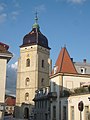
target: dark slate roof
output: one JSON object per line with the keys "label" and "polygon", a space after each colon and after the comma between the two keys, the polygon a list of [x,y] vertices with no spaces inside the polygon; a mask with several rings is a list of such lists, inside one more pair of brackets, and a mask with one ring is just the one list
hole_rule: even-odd
{"label": "dark slate roof", "polygon": [[6,59],[7,57],[7,62],[13,57],[12,53],[8,51],[9,47],[9,46],[1,42],[0,43],[0,58],[5,58]]}
{"label": "dark slate roof", "polygon": [[48,45],[48,41],[46,37],[40,32],[39,28],[33,28],[32,31],[25,35],[23,39],[23,44],[19,47],[23,47],[33,45],[39,45],[48,49],[50,49]]}
{"label": "dark slate roof", "polygon": [[0,52],[4,52],[8,51],[9,47],[9,46],[1,42],[0,43]]}

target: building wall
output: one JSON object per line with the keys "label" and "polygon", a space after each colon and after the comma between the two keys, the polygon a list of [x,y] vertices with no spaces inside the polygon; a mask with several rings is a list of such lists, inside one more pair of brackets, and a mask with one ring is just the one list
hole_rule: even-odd
{"label": "building wall", "polygon": [[65,88],[72,89],[77,88],[81,86],[81,84],[88,82],[90,82],[90,75],[84,76],[86,75],[82,76],[84,75],[79,76],[81,75],[66,75],[64,76],[63,77],[63,87]]}
{"label": "building wall", "polygon": [[[90,82],[90,76],[88,75],[80,75],[76,74],[78,75],[72,74],[74,75],[70,74],[57,74],[59,75],[54,75],[56,76],[52,77],[50,81],[52,83],[50,84],[51,90],[52,92],[56,90],[57,94],[57,99],[52,101],[51,106],[51,120],[53,119],[53,106],[56,106],[56,120],[60,120],[61,117],[61,120],[63,119],[63,114],[62,116],[63,110],[61,106],[63,105],[65,110],[68,105],[68,101],[67,100],[65,101],[64,99],[64,103],[62,103],[60,102],[61,96],[60,96],[62,92],[62,90],[69,89],[67,90],[73,89],[79,87],[80,87],[81,84],[86,82]],[[66,120],[70,120],[68,119],[67,118],[68,114],[66,117]],[[66,112],[67,114],[67,109]],[[60,112],[61,110],[61,114]]]}
{"label": "building wall", "polygon": [[3,103],[4,103],[5,92],[5,88],[6,78],[6,69],[7,59],[0,59],[0,91],[3,91],[1,92],[0,93],[0,102]]}
{"label": "building wall", "polygon": [[35,104],[34,113],[34,120],[50,120],[50,102],[48,97],[49,89],[50,91],[49,87],[45,87],[47,88],[44,88],[40,90],[37,91],[34,99]]}
{"label": "building wall", "polygon": [[[20,57],[18,61],[18,71],[17,80],[16,97],[16,106],[19,106],[20,107],[23,102],[28,104],[32,104],[33,106],[34,102],[32,101],[35,95],[35,91],[39,88],[41,88],[49,85],[49,61],[48,63],[49,55],[49,50],[40,46],[36,45],[32,45],[34,46],[21,47],[20,50]],[[26,60],[29,59],[30,59],[30,67],[26,67]],[[28,85],[25,85],[26,79],[27,78],[31,79],[30,80]],[[29,97],[28,100],[25,100],[25,94],[28,93],[29,93]],[[42,60],[44,60],[44,67],[42,67]],[[43,79],[43,85],[42,82],[42,77]]]}
{"label": "building wall", "polygon": [[53,120],[53,107],[56,106],[56,120],[59,120],[60,114],[59,115],[60,111],[60,106],[59,102],[60,96],[62,89],[63,82],[62,79],[63,81],[63,76],[61,76],[63,75],[54,77],[50,80],[51,84],[50,83],[51,92],[57,92],[57,99],[53,100],[51,104],[51,120]]}
{"label": "building wall", "polygon": [[[90,94],[87,94],[83,95],[71,96],[68,98],[61,98],[60,102],[61,100],[61,116],[62,114],[61,118],[62,118],[61,120],[63,119],[63,111],[63,107],[66,106],[67,112],[67,120],[72,120],[72,115],[74,119],[75,120],[81,120],[80,117],[80,112],[78,108],[78,105],[80,101],[82,101],[84,105],[84,108],[82,112],[81,113],[82,120],[90,120],[90,102],[88,98],[90,95]],[[73,110],[73,114],[72,111],[72,106],[74,108]]]}

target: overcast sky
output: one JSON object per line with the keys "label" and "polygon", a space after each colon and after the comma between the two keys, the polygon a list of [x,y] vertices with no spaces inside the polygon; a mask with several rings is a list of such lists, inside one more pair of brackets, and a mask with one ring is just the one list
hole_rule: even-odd
{"label": "overcast sky", "polygon": [[8,64],[9,66],[7,70],[7,90],[9,90],[13,92],[11,93],[15,92],[16,74],[16,68],[13,67],[15,67],[18,60],[20,51],[19,48],[23,41],[23,37],[32,30],[32,26],[34,23],[34,19],[36,10],[37,10],[39,19],[38,22],[39,23],[41,32],[47,37],[49,43],[49,47],[51,47],[51,52],[50,56],[52,60],[54,65],[62,46],[66,45],[67,49],[74,61],[83,61],[84,58],[86,58],[88,63],[89,61],[90,63],[90,57],[89,53],[90,49],[90,0],[0,0],[0,42],[3,42],[9,45],[9,51],[13,53],[13,57]]}

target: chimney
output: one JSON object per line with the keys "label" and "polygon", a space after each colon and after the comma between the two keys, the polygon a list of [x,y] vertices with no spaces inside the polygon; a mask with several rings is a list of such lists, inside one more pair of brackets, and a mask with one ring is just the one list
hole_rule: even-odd
{"label": "chimney", "polygon": [[83,59],[83,62],[86,63],[86,59]]}

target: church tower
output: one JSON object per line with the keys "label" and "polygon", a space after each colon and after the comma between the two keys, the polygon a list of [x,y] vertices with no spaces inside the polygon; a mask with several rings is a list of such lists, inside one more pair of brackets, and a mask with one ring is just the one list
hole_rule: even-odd
{"label": "church tower", "polygon": [[32,108],[34,104],[33,99],[35,96],[35,91],[38,89],[45,87],[49,85],[49,74],[50,58],[50,49],[48,45],[48,41],[46,37],[40,32],[40,28],[38,22],[37,14],[36,13],[35,22],[34,24],[33,24],[31,32],[30,32],[24,36],[23,41],[23,43],[20,47],[20,57],[18,61],[17,79],[16,97],[16,118],[27,118],[30,116],[31,106]]}

